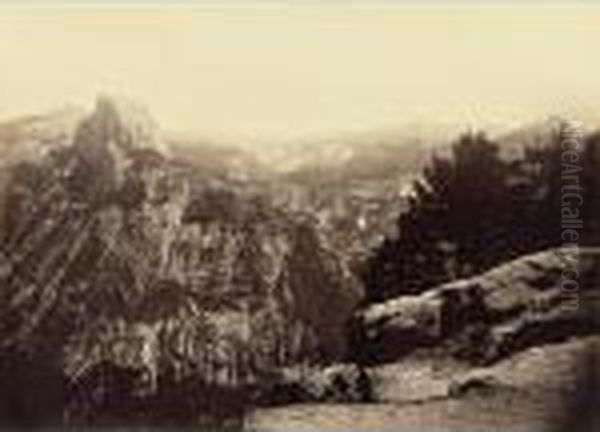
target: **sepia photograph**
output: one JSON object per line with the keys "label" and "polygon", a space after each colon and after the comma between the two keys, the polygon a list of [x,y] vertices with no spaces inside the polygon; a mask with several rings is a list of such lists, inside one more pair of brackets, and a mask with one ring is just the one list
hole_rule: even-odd
{"label": "sepia photograph", "polygon": [[600,6],[591,1],[561,2],[350,0],[266,1],[140,0],[95,2],[90,0],[0,0],[0,431],[397,432],[600,432],[600,55]]}

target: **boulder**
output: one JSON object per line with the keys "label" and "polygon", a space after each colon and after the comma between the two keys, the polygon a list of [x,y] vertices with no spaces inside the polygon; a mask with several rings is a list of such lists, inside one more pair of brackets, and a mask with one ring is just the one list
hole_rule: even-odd
{"label": "boulder", "polygon": [[258,388],[254,389],[252,398],[256,404],[264,406],[285,405],[293,403],[326,402],[341,403],[364,402],[371,400],[371,385],[367,373],[360,367],[354,364],[337,364],[323,368],[313,368],[295,367],[282,370],[277,377],[270,382],[263,381],[258,384]]}
{"label": "boulder", "polygon": [[453,375],[456,371],[451,364],[441,364],[434,359],[416,356],[412,358],[393,363],[388,363],[370,368],[368,372],[371,384],[371,391],[373,400],[385,403],[410,403],[445,398],[448,393],[449,376]]}
{"label": "boulder", "polygon": [[354,324],[359,337],[351,342],[359,345],[360,350],[354,350],[360,360],[368,362],[372,361],[397,358],[403,354],[412,351],[415,347],[434,344],[440,340],[442,335],[442,310],[443,302],[437,295],[429,293],[419,296],[404,296],[370,307],[358,315]]}

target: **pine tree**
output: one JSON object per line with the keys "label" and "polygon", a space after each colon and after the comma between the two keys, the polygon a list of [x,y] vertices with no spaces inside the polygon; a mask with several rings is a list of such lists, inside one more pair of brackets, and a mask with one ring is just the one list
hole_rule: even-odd
{"label": "pine tree", "polygon": [[453,145],[451,158],[434,156],[424,171],[422,178],[415,183],[413,195],[409,202],[409,209],[398,218],[399,238],[386,240],[374,254],[363,275],[369,301],[379,301],[394,295],[416,293],[434,285],[454,278],[471,274],[496,262],[506,249],[511,208],[510,190],[506,181],[510,166],[500,157],[498,145],[482,134],[465,134]]}

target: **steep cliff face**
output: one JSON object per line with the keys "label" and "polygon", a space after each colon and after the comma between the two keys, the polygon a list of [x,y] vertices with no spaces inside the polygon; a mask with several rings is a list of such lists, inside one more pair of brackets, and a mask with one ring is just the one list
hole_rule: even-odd
{"label": "steep cliff face", "polygon": [[20,347],[32,352],[51,352],[68,377],[77,378],[105,361],[141,371],[148,391],[154,389],[164,373],[172,376],[201,375],[204,379],[231,383],[253,380],[274,366],[301,360],[337,358],[344,353],[344,325],[359,296],[349,283],[348,273],[316,232],[312,221],[273,206],[267,197],[251,185],[197,175],[191,167],[170,158],[152,120],[108,99],[99,99],[95,111],[80,123],[70,146],[58,148],[39,161],[21,164],[14,172],[7,192],[3,246],[0,264],[0,330],[2,347]]}

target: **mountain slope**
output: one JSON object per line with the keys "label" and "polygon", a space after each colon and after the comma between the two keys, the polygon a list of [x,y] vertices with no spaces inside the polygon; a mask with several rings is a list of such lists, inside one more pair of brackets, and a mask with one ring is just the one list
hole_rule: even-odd
{"label": "mountain slope", "polygon": [[310,222],[271,205],[269,199],[250,185],[195,173],[193,167],[170,159],[153,123],[143,115],[125,115],[120,104],[100,98],[94,112],[78,125],[72,145],[55,149],[39,161],[20,164],[9,184],[0,276],[1,293],[0,330],[3,349],[53,353],[47,358],[59,363],[64,374],[74,381],[105,362],[140,371],[145,390],[154,391],[164,375],[182,378],[191,375],[222,383],[249,382],[274,366],[305,359],[324,359],[344,356],[344,325],[360,295],[349,287],[348,274]]}

